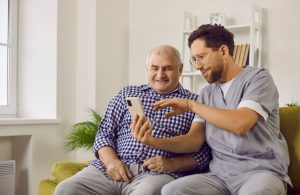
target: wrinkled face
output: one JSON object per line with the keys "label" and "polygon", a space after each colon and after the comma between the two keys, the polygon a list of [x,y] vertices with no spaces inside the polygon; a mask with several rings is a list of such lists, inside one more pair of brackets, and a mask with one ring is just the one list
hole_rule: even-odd
{"label": "wrinkled face", "polygon": [[224,65],[220,51],[220,49],[214,50],[211,48],[207,48],[204,40],[200,39],[196,39],[191,45],[192,62],[193,61],[195,62],[194,67],[198,70],[200,70],[204,77],[207,81],[209,83],[213,83],[220,80],[222,77],[224,70]]}
{"label": "wrinkled face", "polygon": [[155,90],[156,92],[161,93],[169,93],[173,91],[178,86],[180,77],[182,72],[183,66],[182,64],[177,64],[175,59],[174,59],[167,54],[160,54],[152,53],[149,59],[149,63],[147,67],[148,82],[151,88]]}

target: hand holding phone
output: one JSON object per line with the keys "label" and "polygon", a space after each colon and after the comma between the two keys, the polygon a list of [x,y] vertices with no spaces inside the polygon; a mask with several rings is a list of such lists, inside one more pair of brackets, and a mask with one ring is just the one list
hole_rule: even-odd
{"label": "hand holding phone", "polygon": [[126,98],[127,106],[128,108],[132,119],[134,118],[135,114],[137,114],[141,116],[141,115],[145,115],[144,110],[141,103],[141,99],[138,97],[128,97]]}

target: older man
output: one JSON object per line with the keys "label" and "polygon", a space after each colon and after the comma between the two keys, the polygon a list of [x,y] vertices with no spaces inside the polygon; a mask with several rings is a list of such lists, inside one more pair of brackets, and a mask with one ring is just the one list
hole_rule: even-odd
{"label": "older man", "polygon": [[158,112],[153,111],[151,105],[155,102],[167,98],[179,98],[191,100],[196,100],[198,96],[182,88],[179,82],[183,67],[180,58],[179,52],[171,46],[163,45],[152,50],[147,57],[147,66],[148,84],[139,86],[129,86],[124,88],[113,98],[109,104],[105,115],[99,127],[94,146],[94,152],[97,159],[91,162],[90,165],[74,176],[58,185],[55,191],[54,195],[69,195],[80,194],[84,195],[93,194],[100,194],[104,195],[115,194],[148,195],[159,194],[162,186],[178,177],[185,175],[187,171],[200,171],[206,168],[210,159],[210,150],[206,144],[196,152],[187,154],[178,154],[158,149],[154,149],[144,144],[139,142],[132,137],[130,128],[132,120],[126,102],[126,97],[140,97],[145,113],[145,117],[149,118],[150,124],[153,128],[152,135],[156,137],[170,137],[188,133],[194,115],[191,111],[167,120],[163,116],[170,109],[165,109]]}

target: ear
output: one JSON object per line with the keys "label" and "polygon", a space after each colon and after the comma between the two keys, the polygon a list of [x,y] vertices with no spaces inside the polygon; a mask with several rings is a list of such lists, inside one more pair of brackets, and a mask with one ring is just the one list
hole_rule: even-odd
{"label": "ear", "polygon": [[221,51],[222,56],[228,56],[229,54],[229,49],[227,45],[221,45],[219,49],[220,53]]}
{"label": "ear", "polygon": [[180,73],[181,75],[183,71],[183,64],[179,64],[179,66],[178,64]]}

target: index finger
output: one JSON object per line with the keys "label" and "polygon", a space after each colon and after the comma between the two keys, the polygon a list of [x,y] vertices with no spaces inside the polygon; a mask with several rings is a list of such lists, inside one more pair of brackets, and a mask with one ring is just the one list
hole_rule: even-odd
{"label": "index finger", "polygon": [[119,171],[119,173],[122,179],[122,181],[127,182],[129,182],[131,175],[132,174],[128,175],[130,172],[129,173],[126,169],[126,164],[124,168],[123,166]]}
{"label": "index finger", "polygon": [[156,110],[163,108],[168,107],[169,104],[168,103],[169,99],[165,99],[158,101],[152,104],[153,109]]}
{"label": "index finger", "polygon": [[134,129],[139,118],[139,115],[137,114],[136,113],[132,119],[131,127],[132,131]]}
{"label": "index finger", "polygon": [[131,172],[127,166],[125,166],[125,170],[129,180],[133,177],[133,176]]}

